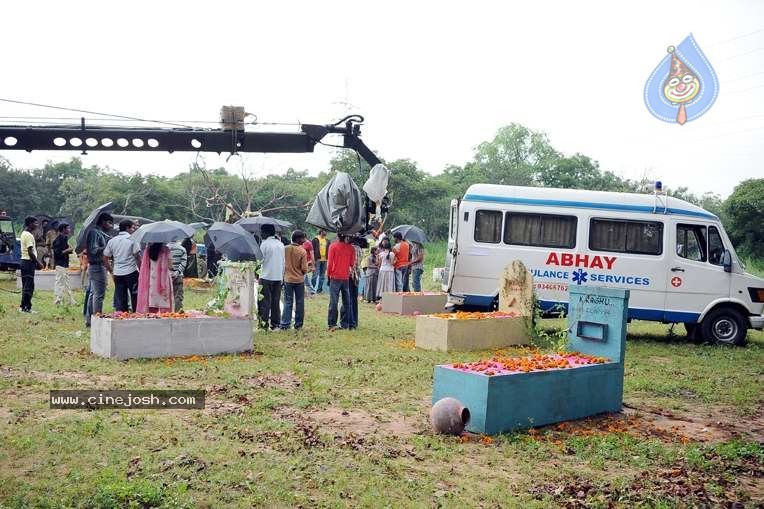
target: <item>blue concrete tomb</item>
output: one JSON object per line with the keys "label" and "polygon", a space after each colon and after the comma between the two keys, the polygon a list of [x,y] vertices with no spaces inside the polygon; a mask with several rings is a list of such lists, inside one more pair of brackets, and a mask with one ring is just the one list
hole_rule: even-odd
{"label": "blue concrete tomb", "polygon": [[570,288],[568,321],[569,325],[567,351],[608,359],[603,363],[579,365],[573,367],[524,372],[489,369],[483,372],[461,369],[451,364],[435,366],[432,404],[445,397],[453,397],[469,409],[470,417],[466,430],[474,433],[495,434],[582,418],[604,412],[618,412],[622,409],[625,345],[629,290],[580,285]]}

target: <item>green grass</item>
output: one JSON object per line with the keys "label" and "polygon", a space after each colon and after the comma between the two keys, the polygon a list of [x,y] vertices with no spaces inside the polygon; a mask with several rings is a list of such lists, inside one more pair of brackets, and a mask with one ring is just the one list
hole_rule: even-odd
{"label": "green grass", "polygon": [[[760,478],[764,469],[764,450],[754,436],[726,437],[711,442],[668,440],[605,430],[592,436],[545,430],[534,436],[524,432],[496,437],[491,445],[435,435],[428,428],[427,417],[434,364],[483,358],[488,352],[452,354],[412,350],[413,319],[383,315],[362,304],[360,328],[353,333],[325,331],[327,298],[309,300],[305,330],[299,333],[255,333],[255,356],[219,356],[200,362],[150,360],[112,361],[91,356],[79,309],[55,309],[51,292],[37,292],[33,304],[39,315],[20,315],[13,281],[0,281],[0,507],[393,507],[468,506],[533,507],[564,506],[574,499],[593,507],[606,507],[611,500],[618,507],[703,505],[706,495],[722,502],[735,499],[751,506],[761,502]],[[659,324],[636,322],[630,325],[626,359],[625,400],[631,407],[659,409],[702,423],[711,418],[743,429],[761,418],[764,388],[764,334],[751,331],[746,349],[693,344]],[[57,411],[47,408],[48,389],[85,387],[106,389],[203,388],[211,392],[208,410],[172,411],[144,410]],[[320,416],[329,410],[346,411],[366,425],[334,425]],[[207,291],[186,290],[188,308],[199,308],[210,298]],[[668,475],[698,489],[687,496],[660,480]],[[442,248],[428,252],[428,267],[437,266]],[[544,327],[560,326],[560,320],[543,322]]]}

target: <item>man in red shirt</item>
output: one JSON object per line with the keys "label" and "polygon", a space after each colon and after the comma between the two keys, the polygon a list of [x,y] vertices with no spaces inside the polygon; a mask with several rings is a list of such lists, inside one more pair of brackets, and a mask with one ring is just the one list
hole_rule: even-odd
{"label": "man in red shirt", "polygon": [[344,329],[350,329],[353,322],[349,283],[352,269],[355,263],[355,250],[348,242],[347,236],[338,233],[338,241],[331,244],[328,251],[327,273],[330,284],[330,300],[328,312],[328,326],[330,331],[336,329],[337,323],[339,298],[341,293],[343,311],[340,322],[340,327]]}
{"label": "man in red shirt", "polygon": [[396,256],[394,267],[395,267],[395,286],[396,292],[408,291],[408,272],[410,247],[407,241],[403,239],[400,232],[395,232],[393,236],[395,241],[395,244],[392,249]]}

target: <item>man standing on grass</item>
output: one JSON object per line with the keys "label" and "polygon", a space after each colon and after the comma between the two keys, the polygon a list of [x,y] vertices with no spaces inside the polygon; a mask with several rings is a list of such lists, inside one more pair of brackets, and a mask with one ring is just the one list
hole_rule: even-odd
{"label": "man standing on grass", "polygon": [[395,243],[392,249],[395,254],[395,291],[397,292],[408,291],[408,271],[410,247],[408,242],[403,239],[400,232],[395,232],[393,236]]}
{"label": "man standing on grass", "polygon": [[425,250],[423,245],[417,242],[411,241],[411,261],[409,270],[411,270],[412,278],[413,291],[418,292],[422,291],[421,283],[422,275],[424,271],[424,264]]}
{"label": "man standing on grass", "polygon": [[308,271],[307,253],[302,246],[306,239],[305,233],[296,229],[292,234],[292,243],[285,248],[284,289],[285,293],[284,300],[284,308],[280,325],[281,330],[288,330],[291,324],[293,305],[295,310],[295,320],[294,327],[296,331],[302,328],[304,320],[304,309],[305,277]]}
{"label": "man standing on grass", "polygon": [[107,283],[107,270],[104,264],[104,251],[109,240],[108,233],[113,229],[113,217],[107,213],[102,213],[98,218],[95,226],[88,232],[87,237],[88,274],[90,282],[90,293],[87,308],[85,315],[86,327],[91,327],[91,315],[96,315],[103,312],[103,304]]}
{"label": "man standing on grass", "polygon": [[263,240],[260,246],[263,258],[259,281],[264,298],[259,302],[258,311],[261,327],[275,330],[279,328],[281,320],[280,303],[281,289],[284,272],[285,258],[285,248],[283,244],[275,235],[275,227],[271,224],[264,224],[261,229]]}
{"label": "man standing on grass", "polygon": [[184,275],[188,260],[188,255],[181,243],[176,241],[167,244],[170,251],[172,264],[171,273],[174,300],[173,307],[174,312],[183,312],[184,286]]}
{"label": "man standing on grass", "polygon": [[58,227],[57,235],[51,245],[53,256],[55,271],[54,293],[55,297],[55,305],[59,305],[63,303],[67,306],[76,304],[70,285],[68,271],[70,254],[73,250],[68,243],[70,231],[69,225],[65,223],[61,223]]}
{"label": "man standing on grass", "polygon": [[119,312],[135,312],[137,303],[138,274],[138,262],[140,254],[140,246],[132,241],[131,236],[137,227],[133,221],[127,219],[120,222],[118,235],[109,240],[104,251],[104,257],[111,258],[112,264],[109,268],[112,273],[115,285],[114,304],[115,310]]}
{"label": "man standing on grass", "polygon": [[53,245],[55,241],[59,234],[61,224],[56,228],[49,228],[45,236],[45,245],[51,255],[49,255],[47,267],[53,269],[56,267],[55,262],[55,255],[53,251]]}
{"label": "man standing on grass", "polygon": [[[349,329],[356,329],[358,325],[358,303],[359,289],[361,274],[361,263],[363,259],[363,251],[359,244],[360,239],[348,237],[349,242],[354,251],[354,263],[351,267],[350,271],[349,286],[349,299],[350,303],[349,318]],[[340,312],[345,315],[344,302]]]}
{"label": "man standing on grass", "polygon": [[328,312],[328,327],[330,331],[336,330],[337,324],[339,299],[341,294],[343,310],[340,323],[340,327],[344,329],[350,329],[352,325],[352,304],[350,300],[350,293],[349,282],[352,270],[355,263],[355,250],[348,242],[348,236],[338,233],[337,241],[332,243],[328,250],[327,263],[327,272],[329,280],[330,300]]}
{"label": "man standing on grass", "polygon": [[315,268],[312,283],[313,283],[313,287],[318,294],[323,292],[324,279],[327,268],[328,258],[328,252],[331,242],[327,239],[325,230],[320,229],[317,236],[312,240],[314,260],[315,260]]}
{"label": "man standing on grass", "polygon": [[21,235],[21,264],[20,268],[22,285],[21,301],[19,311],[27,313],[32,313],[32,300],[34,292],[34,279],[35,269],[43,269],[42,263],[38,260],[34,233],[38,227],[38,221],[33,215],[25,218],[24,224],[25,228]]}
{"label": "man standing on grass", "polygon": [[311,241],[307,240],[306,235],[304,241],[302,244],[303,249],[305,250],[307,255],[308,269],[308,273],[306,273],[304,279],[304,283],[308,290],[310,298],[316,293],[316,291],[312,281],[313,279],[310,273],[315,271],[315,260],[314,256],[313,245]]}

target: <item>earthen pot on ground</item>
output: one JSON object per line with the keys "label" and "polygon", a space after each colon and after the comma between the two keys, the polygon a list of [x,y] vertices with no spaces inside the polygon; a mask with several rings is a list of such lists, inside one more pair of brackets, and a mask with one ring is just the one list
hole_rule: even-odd
{"label": "earthen pot on ground", "polygon": [[430,413],[430,420],[432,425],[436,432],[444,434],[459,435],[463,432],[470,419],[470,412],[468,408],[464,407],[462,403],[454,398],[446,397],[436,402],[433,406]]}

